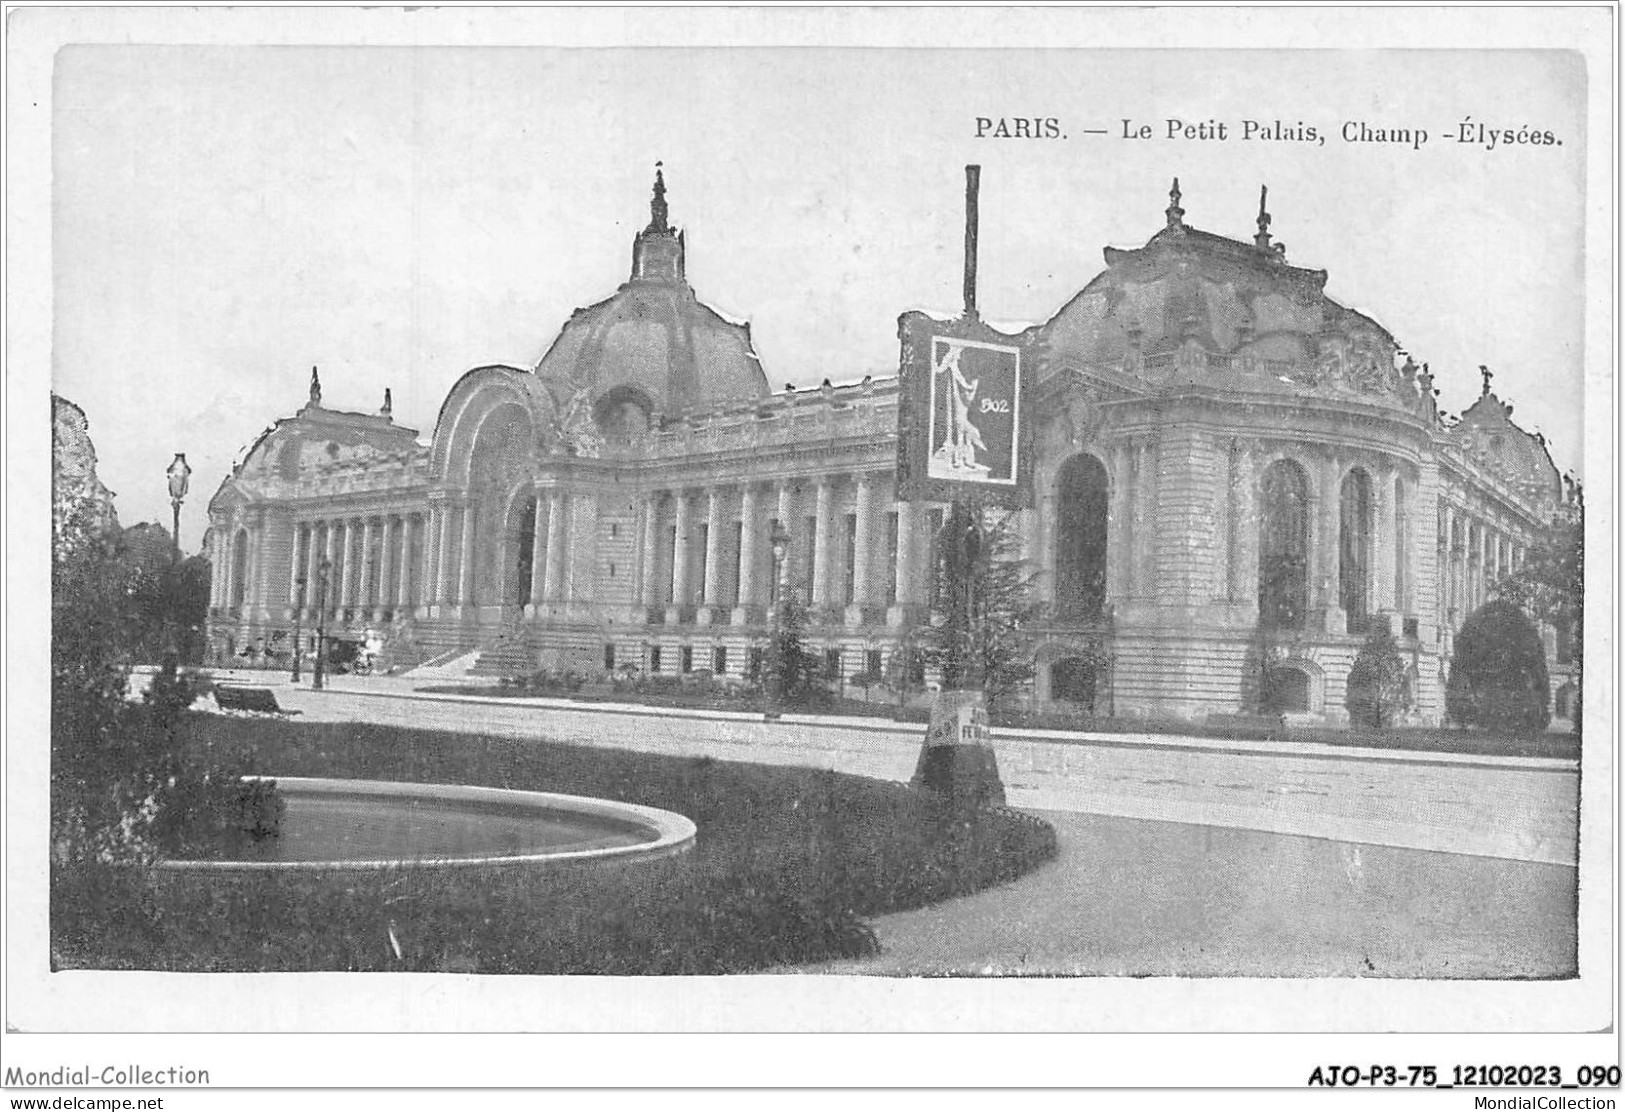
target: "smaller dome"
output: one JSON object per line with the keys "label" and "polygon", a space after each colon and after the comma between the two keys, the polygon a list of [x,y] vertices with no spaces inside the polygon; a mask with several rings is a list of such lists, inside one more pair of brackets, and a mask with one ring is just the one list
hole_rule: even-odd
{"label": "smaller dome", "polygon": [[751,342],[748,324],[731,322],[700,301],[686,279],[684,234],[668,224],[663,175],[657,168],[649,225],[635,236],[631,277],[609,299],[576,311],[534,370],[565,398],[586,390],[596,417],[605,417],[604,400],[613,396],[643,409],[646,415],[749,400],[769,394],[766,377]]}

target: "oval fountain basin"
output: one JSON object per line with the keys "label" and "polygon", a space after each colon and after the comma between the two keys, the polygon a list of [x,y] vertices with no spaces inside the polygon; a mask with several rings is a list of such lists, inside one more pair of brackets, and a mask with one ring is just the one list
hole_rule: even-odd
{"label": "oval fountain basin", "polygon": [[543,868],[638,862],[685,852],[693,847],[696,828],[687,817],[654,808],[594,798],[489,787],[272,776],[286,804],[279,835],[251,844],[238,858],[169,860],[162,867],[175,870],[244,871],[307,870],[364,870],[403,867],[455,867],[509,865]]}

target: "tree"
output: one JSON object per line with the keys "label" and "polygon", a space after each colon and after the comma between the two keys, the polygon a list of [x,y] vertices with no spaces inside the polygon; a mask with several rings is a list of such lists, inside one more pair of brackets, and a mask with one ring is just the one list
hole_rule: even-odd
{"label": "tree", "polygon": [[770,650],[765,664],[768,682],[775,682],[784,705],[803,708],[815,706],[827,700],[828,691],[823,682],[822,662],[806,645],[808,614],[802,592],[793,585],[787,585],[775,603],[775,620],[777,624],[777,652]]}
{"label": "tree", "polygon": [[1576,483],[1570,511],[1529,550],[1520,568],[1492,585],[1493,596],[1514,605],[1535,622],[1547,624],[1567,634],[1572,650],[1572,665],[1577,689],[1573,714],[1575,732],[1580,732],[1580,702],[1583,691],[1584,609],[1584,512],[1583,489]]}
{"label": "tree", "polygon": [[1550,691],[1544,648],[1533,623],[1519,608],[1506,600],[1491,600],[1468,617],[1456,637],[1446,692],[1448,715],[1457,723],[1524,735],[1542,732],[1550,720]]}
{"label": "tree", "polygon": [[944,687],[951,690],[980,683],[990,713],[999,699],[1029,682],[1034,673],[1034,651],[1027,629],[1041,614],[1035,591],[1036,575],[1020,557],[1020,539],[1013,514],[980,506],[956,507],[938,540],[937,589],[929,623],[918,632],[924,658],[938,668]]}
{"label": "tree", "polygon": [[84,896],[104,880],[83,871],[103,864],[136,862],[230,840],[246,829],[239,822],[248,814],[258,826],[277,806],[272,786],[245,785],[240,777],[252,769],[247,758],[212,756],[201,761],[188,755],[176,737],[179,716],[198,694],[199,685],[171,670],[157,679],[146,706],[133,704],[126,699],[131,662],[148,628],[141,595],[151,577],[98,507],[82,498],[77,505],[54,506],[51,651],[51,838],[54,898],[64,897],[55,907],[86,907]]}
{"label": "tree", "polygon": [[210,563],[199,555],[177,561],[172,537],[167,529],[155,523],[140,523],[125,529],[118,536],[117,547],[125,568],[132,608],[131,652],[138,661],[158,662],[166,652],[177,651],[182,659],[195,664],[201,660],[210,586]]}
{"label": "tree", "polygon": [[1390,726],[1403,706],[1405,695],[1405,665],[1390,626],[1385,622],[1374,622],[1355,659],[1347,679],[1345,702],[1352,723],[1381,729]]}

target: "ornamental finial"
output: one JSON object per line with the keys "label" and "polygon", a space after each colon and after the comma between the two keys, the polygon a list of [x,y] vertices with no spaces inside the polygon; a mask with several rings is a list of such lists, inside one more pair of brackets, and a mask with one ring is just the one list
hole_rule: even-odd
{"label": "ornamental finial", "polygon": [[1178,177],[1174,177],[1169,195],[1170,203],[1166,210],[1167,222],[1168,227],[1182,227],[1185,210],[1180,206],[1181,194]]}
{"label": "ornamental finial", "polygon": [[1271,250],[1271,236],[1269,230],[1271,219],[1266,207],[1267,199],[1267,185],[1261,185],[1259,205],[1257,220],[1257,232],[1255,236],[1255,245],[1262,250]]}
{"label": "ornamental finial", "polygon": [[385,387],[383,404],[380,410],[380,415],[389,418],[392,416],[392,397],[391,388]]}
{"label": "ornamental finial", "polygon": [[319,407],[322,399],[321,386],[317,367],[313,365],[309,388],[309,405]]}
{"label": "ornamental finial", "polygon": [[1488,396],[1491,390],[1491,381],[1494,376],[1492,371],[1485,365],[1480,365],[1479,368],[1483,381],[1482,386],[1481,396]]}
{"label": "ornamental finial", "polygon": [[665,199],[666,187],[663,179],[662,162],[657,160],[651,203],[651,220],[647,230],[654,231],[665,231],[669,230],[668,217],[668,207]]}

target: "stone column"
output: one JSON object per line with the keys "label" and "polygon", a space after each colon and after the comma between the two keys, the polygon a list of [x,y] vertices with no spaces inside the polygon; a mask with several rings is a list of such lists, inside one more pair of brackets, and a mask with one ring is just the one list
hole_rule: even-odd
{"label": "stone column", "polygon": [[210,579],[209,606],[211,610],[218,606],[219,588],[219,580],[221,565],[218,552],[219,546],[218,540],[219,532],[218,528],[214,528],[207,535],[205,551],[210,563],[211,575]]}
{"label": "stone column", "polygon": [[399,560],[398,569],[397,607],[403,611],[408,611],[413,607],[411,585],[413,562],[411,558],[414,533],[414,523],[419,516],[409,513],[403,515],[401,519]]}
{"label": "stone column", "polygon": [[[782,529],[792,538],[784,555],[784,570],[782,578],[793,581],[794,576],[792,559],[796,546],[801,543],[805,543],[805,539],[796,536],[799,530],[794,518],[795,498],[793,485],[788,481],[780,482],[777,495],[777,517]],[[769,597],[774,599],[779,588],[779,578],[778,569],[769,569],[774,578],[769,585]]]}
{"label": "stone column", "polygon": [[872,581],[873,551],[875,540],[875,518],[872,475],[862,473],[857,479],[855,495],[855,520],[853,584],[851,603],[861,609],[857,617],[862,620],[862,609],[872,606],[875,600]]}
{"label": "stone column", "polygon": [[341,534],[337,548],[339,557],[338,580],[336,586],[337,609],[344,610],[354,605],[354,529],[352,520],[344,519],[336,523]]}
{"label": "stone column", "polygon": [[1461,529],[1460,520],[1454,508],[1447,504],[1445,508],[1445,547],[1447,567],[1445,599],[1446,603],[1446,624],[1452,634],[1455,630],[1461,609],[1461,564],[1463,549],[1458,544],[1458,537]]}
{"label": "stone column", "polygon": [[332,580],[332,574],[336,552],[336,523],[329,519],[324,525],[322,551],[322,561],[327,567],[325,591],[322,587],[321,564],[318,564],[311,580],[312,604],[324,611],[332,610],[336,603],[336,585]]}
{"label": "stone column", "polygon": [[1135,597],[1153,601],[1156,581],[1154,565],[1157,557],[1158,537],[1156,464],[1157,458],[1154,444],[1140,442],[1134,446],[1135,465],[1133,477],[1135,505],[1142,511],[1133,528],[1133,592]]}
{"label": "stone column", "polygon": [[223,548],[222,606],[230,610],[235,604],[234,580],[235,562],[239,528],[238,524],[235,520],[227,525],[228,532]]}
{"label": "stone column", "polygon": [[643,531],[641,591],[643,607],[652,607],[660,604],[658,572],[661,536],[660,507],[662,492],[654,491],[646,495],[643,522]]}
{"label": "stone column", "polygon": [[722,576],[721,555],[723,532],[723,506],[721,490],[713,486],[708,493],[708,500],[702,586],[703,606],[697,618],[701,624],[709,624],[714,609],[720,604]]}
{"label": "stone column", "polygon": [[1052,474],[1042,485],[1036,499],[1035,514],[1037,519],[1036,524],[1035,552],[1031,554],[1039,574],[1039,596],[1052,602],[1057,602],[1056,561],[1056,545],[1057,499],[1054,478]]}
{"label": "stone column", "polygon": [[816,490],[815,515],[815,527],[811,591],[812,595],[811,607],[815,610],[821,610],[828,606],[832,540],[831,516],[833,500],[833,488],[829,479],[824,477],[819,479]]}
{"label": "stone column", "polygon": [[380,546],[378,580],[376,588],[375,610],[381,620],[385,611],[392,608],[391,578],[395,568],[395,556],[394,547],[396,542],[395,515],[386,515],[380,519]]}
{"label": "stone column", "polygon": [[[317,594],[321,563],[326,554],[327,537],[329,530],[325,522],[313,522],[310,527],[310,539],[307,551],[305,576],[306,580],[305,609],[314,615],[317,607]],[[321,547],[318,547],[318,530],[321,535]]]}
{"label": "stone column", "polygon": [[1236,563],[1232,580],[1232,600],[1256,607],[1259,581],[1260,529],[1257,501],[1257,463],[1255,454],[1251,447],[1243,445],[1237,463],[1235,537]]}
{"label": "stone column", "polygon": [[548,534],[548,518],[550,514],[550,504],[545,491],[538,489],[535,493],[535,503],[531,525],[532,535],[532,557],[529,572],[529,609],[534,616],[545,601],[546,576],[545,572],[547,555],[552,539]]}
{"label": "stone column", "polygon": [[906,621],[915,602],[918,551],[917,534],[918,502],[900,501],[896,503],[898,517],[897,540],[894,564],[894,574],[896,578],[896,600],[888,615],[888,622],[893,625],[901,625]]}
{"label": "stone column", "polygon": [[1128,442],[1124,440],[1113,445],[1110,451],[1110,495],[1108,517],[1107,559],[1108,563],[1107,585],[1108,599],[1119,604],[1131,596],[1133,583],[1131,545],[1134,505],[1131,494],[1132,455]]}
{"label": "stone column", "polygon": [[363,519],[361,539],[361,549],[357,571],[357,606],[365,610],[370,609],[373,603],[376,585],[373,581],[371,565],[371,553],[377,540],[373,517]]}
{"label": "stone column", "polygon": [[[1375,526],[1372,545],[1375,586],[1373,612],[1377,614],[1393,613],[1402,609],[1395,593],[1395,550],[1396,512],[1394,497],[1394,478],[1392,472],[1384,470],[1375,473],[1374,482],[1376,487]],[[1394,632],[1397,637],[1402,632],[1395,624]]]}
{"label": "stone column", "polygon": [[691,586],[691,558],[692,546],[690,537],[693,494],[687,490],[677,492],[675,500],[675,541],[673,557],[671,606],[679,608],[686,607],[692,603]]}
{"label": "stone column", "polygon": [[1324,615],[1323,631],[1331,633],[1346,632],[1346,619],[1341,608],[1340,577],[1341,509],[1340,505],[1341,469],[1338,459],[1333,456],[1321,461],[1319,521],[1316,557],[1320,582],[1320,602]]}
{"label": "stone column", "polygon": [[758,582],[761,560],[758,543],[762,532],[760,518],[760,488],[752,483],[747,483],[743,488],[741,496],[741,525],[738,582],[735,623],[744,624],[750,620],[750,610],[761,605]]}
{"label": "stone column", "polygon": [[478,508],[471,500],[464,500],[460,506],[461,529],[458,577],[457,600],[460,607],[470,607],[475,603],[473,597],[475,553],[475,527]]}
{"label": "stone column", "polygon": [[437,508],[437,525],[432,554],[433,570],[431,589],[436,606],[443,606],[448,603],[451,589],[452,540],[454,526],[453,505],[443,500]]}
{"label": "stone column", "polygon": [[567,544],[566,511],[564,492],[555,488],[549,491],[547,500],[546,545],[544,565],[544,598],[550,605],[566,602],[565,561]]}
{"label": "stone column", "polygon": [[432,501],[428,503],[427,529],[424,537],[423,554],[423,572],[421,584],[422,603],[426,607],[438,604],[439,545],[441,526],[441,509],[438,502]]}
{"label": "stone column", "polygon": [[288,603],[286,617],[291,620],[298,612],[300,605],[298,583],[301,573],[301,541],[305,536],[307,527],[298,521],[291,523],[292,541],[289,564],[289,574],[287,595]]}

